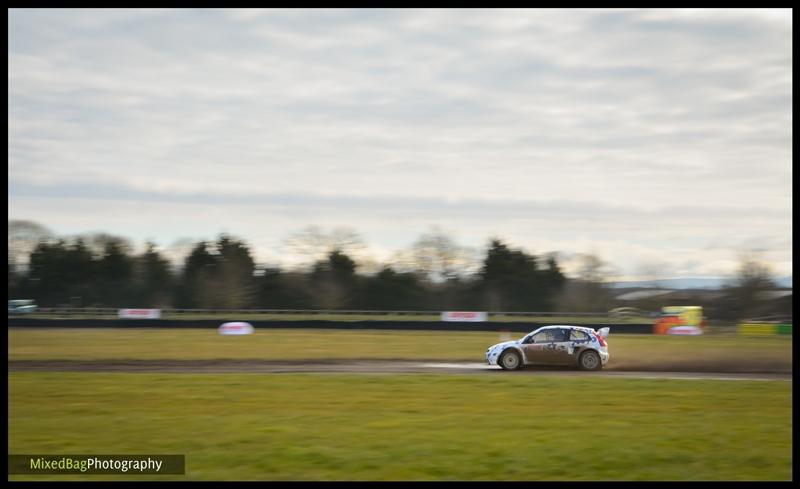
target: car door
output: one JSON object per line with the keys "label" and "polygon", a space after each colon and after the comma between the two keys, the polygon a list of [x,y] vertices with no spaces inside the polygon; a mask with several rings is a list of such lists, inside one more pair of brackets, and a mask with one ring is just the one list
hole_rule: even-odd
{"label": "car door", "polygon": [[557,361],[556,347],[557,329],[547,329],[535,334],[527,340],[523,348],[524,353],[526,357],[526,363],[535,364],[551,364]]}
{"label": "car door", "polygon": [[571,329],[569,332],[569,340],[570,340],[568,348],[572,349],[570,357],[571,362],[576,362],[579,355],[585,350],[587,346],[591,344],[591,338],[587,332],[577,329]]}
{"label": "car door", "polygon": [[571,364],[573,360],[574,345],[570,337],[571,332],[570,328],[559,328],[554,330],[554,335],[552,344],[549,348],[549,363],[553,364],[564,365]]}

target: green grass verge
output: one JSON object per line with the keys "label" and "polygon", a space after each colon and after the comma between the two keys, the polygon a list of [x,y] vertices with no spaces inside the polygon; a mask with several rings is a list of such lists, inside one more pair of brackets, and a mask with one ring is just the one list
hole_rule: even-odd
{"label": "green grass verge", "polygon": [[[342,330],[286,329],[257,329],[254,334],[246,336],[221,336],[213,329],[69,329],[9,328],[9,360],[159,360],[245,359],[268,360],[392,359],[458,361],[484,361],[485,348],[504,339],[501,334],[490,332]],[[614,335],[613,328],[609,340],[610,362],[608,368],[624,368],[667,366],[695,368],[700,364],[742,365],[741,371],[766,371],[792,371],[791,337],[726,337],[714,336],[692,337],[637,335]],[[522,337],[523,333],[513,333],[512,338]]]}
{"label": "green grass verge", "polygon": [[[142,374],[10,372],[9,377],[9,453],[170,453],[187,455],[187,475],[159,477],[164,479],[269,480],[792,480],[792,382],[650,380],[529,376],[293,374],[275,375],[239,374]],[[87,480],[108,479],[152,479],[160,476],[108,475],[13,476],[9,479]]]}

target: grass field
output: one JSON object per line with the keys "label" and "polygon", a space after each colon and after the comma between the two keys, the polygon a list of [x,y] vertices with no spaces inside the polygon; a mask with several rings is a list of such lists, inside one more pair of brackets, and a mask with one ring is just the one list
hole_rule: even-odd
{"label": "grass field", "polygon": [[[790,480],[792,476],[792,382],[648,380],[533,376],[488,377],[463,375],[241,374],[204,374],[52,373],[10,372],[9,377],[9,453],[169,453],[186,455],[187,475],[160,477],[166,479],[269,480]],[[13,479],[152,479],[160,476],[61,476],[9,476]]]}
{"label": "grass field", "polygon": [[[12,475],[10,479],[90,480],[183,479],[202,480],[790,480],[792,476],[792,383],[784,381],[659,380],[536,375],[386,374],[261,374],[9,372],[9,453],[161,453],[186,454],[186,476],[28,476]],[[233,359],[272,360],[403,359],[481,362],[486,347],[501,340],[499,333],[342,330],[257,330],[252,336],[224,337],[212,329],[69,329],[9,328],[9,362],[28,360],[61,360],[84,361]],[[611,358],[608,367],[700,367],[718,368],[728,358],[752,370],[791,371],[791,337],[681,337],[612,334],[609,339]]]}
{"label": "grass field", "polygon": [[[340,330],[286,329],[260,329],[248,337],[221,336],[213,329],[71,329],[9,328],[9,360],[171,360],[232,359],[284,360],[392,359],[459,361],[483,361],[486,348],[502,339],[498,333],[489,332]],[[790,372],[792,368],[792,337],[724,337],[714,336],[692,337],[636,335],[614,335],[613,328],[609,340],[610,361],[608,369],[657,368],[744,371],[763,371]],[[514,334],[512,338],[519,338],[523,334]]]}

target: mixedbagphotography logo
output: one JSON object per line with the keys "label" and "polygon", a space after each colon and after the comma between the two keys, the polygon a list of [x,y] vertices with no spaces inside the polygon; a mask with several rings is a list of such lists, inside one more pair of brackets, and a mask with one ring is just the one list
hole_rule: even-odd
{"label": "mixedbagphotography logo", "polygon": [[185,455],[156,455],[148,454],[102,455],[50,455],[37,454],[33,455],[8,455],[9,474],[185,474]]}

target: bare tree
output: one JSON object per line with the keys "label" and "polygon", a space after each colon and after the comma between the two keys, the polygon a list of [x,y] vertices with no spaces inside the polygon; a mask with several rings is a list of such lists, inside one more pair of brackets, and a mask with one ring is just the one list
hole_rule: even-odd
{"label": "bare tree", "polygon": [[577,275],[580,280],[591,283],[600,284],[606,281],[611,274],[613,273],[608,264],[595,254],[587,253],[579,255],[579,265],[577,271]]}
{"label": "bare tree", "polygon": [[73,239],[82,239],[93,255],[100,258],[104,253],[108,246],[113,246],[117,248],[125,254],[132,254],[133,250],[133,245],[130,239],[103,232],[92,232],[74,236]]}
{"label": "bare tree", "polygon": [[738,319],[743,319],[766,313],[769,305],[760,299],[764,292],[776,288],[770,268],[764,261],[757,250],[746,250],[739,253],[739,267],[726,288],[728,295],[728,304],[723,314],[729,314]]}
{"label": "bare tree", "polygon": [[334,228],[327,232],[318,226],[312,225],[305,228],[289,237],[284,241],[284,245],[294,253],[302,257],[306,265],[324,259],[332,252],[337,250],[350,255],[358,255],[365,247],[363,240],[356,231],[348,227],[340,227]]}
{"label": "bare tree", "polygon": [[408,251],[399,255],[413,270],[418,272],[433,282],[440,282],[457,278],[463,276],[477,268],[478,259],[474,250],[457,244],[449,235],[437,226],[435,226],[421,236]]}
{"label": "bare tree", "polygon": [[748,250],[740,253],[739,260],[739,267],[734,278],[734,284],[736,287],[756,290],[766,290],[777,287],[772,277],[772,273],[768,265],[762,259],[760,253],[754,250]]}
{"label": "bare tree", "polygon": [[577,255],[578,263],[576,273],[578,278],[568,281],[557,301],[558,309],[563,311],[582,312],[589,312],[606,311],[613,305],[613,298],[609,289],[605,286],[605,282],[612,276],[614,272],[610,265],[593,253]]}
{"label": "bare tree", "polygon": [[34,248],[41,242],[53,239],[54,235],[49,229],[42,225],[33,221],[25,220],[8,220],[8,251],[9,263],[13,263],[14,271],[19,271],[27,268],[29,257]]}

